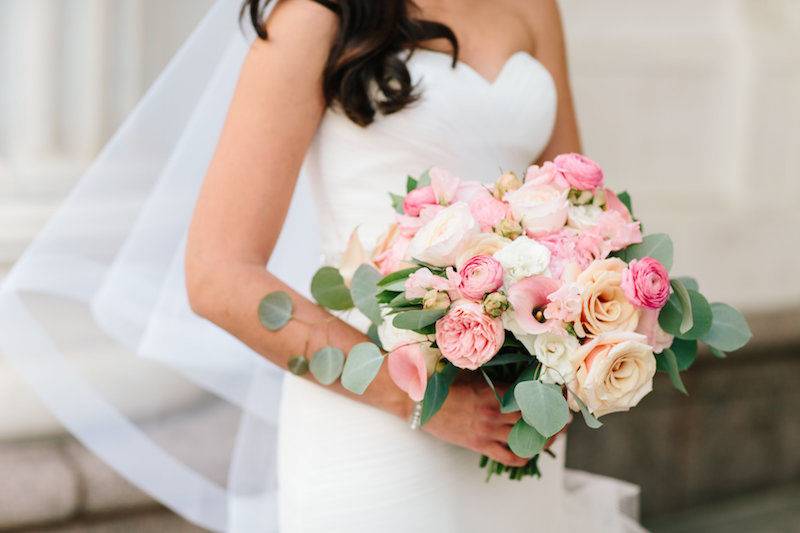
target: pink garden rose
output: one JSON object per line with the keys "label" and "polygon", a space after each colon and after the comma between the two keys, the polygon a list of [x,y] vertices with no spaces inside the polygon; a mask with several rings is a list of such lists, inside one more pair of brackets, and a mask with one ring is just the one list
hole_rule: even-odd
{"label": "pink garden rose", "polygon": [[508,291],[508,299],[513,309],[514,317],[519,327],[529,334],[539,334],[557,329],[561,322],[554,318],[547,318],[544,312],[546,307],[550,303],[549,296],[558,290],[560,286],[559,281],[546,276],[541,275],[525,278],[512,285]]}
{"label": "pink garden rose", "polygon": [[403,212],[407,215],[414,217],[419,216],[423,207],[437,204],[437,199],[432,186],[427,186],[423,187],[417,188],[407,194],[403,202]]}
{"label": "pink garden rose", "polygon": [[554,163],[550,162],[545,162],[541,167],[537,165],[532,165],[527,169],[525,177],[525,184],[530,183],[535,186],[548,185],[557,187],[559,189],[569,189],[570,185],[565,178],[563,174],[559,172]]}
{"label": "pink garden rose", "polygon": [[570,153],[572,154],[563,154],[556,157],[553,162],[557,170],[569,184],[571,188],[582,190],[594,190],[602,186],[604,177],[602,169],[592,160],[580,154]]}
{"label": "pink garden rose", "polygon": [[481,304],[463,299],[453,303],[448,313],[436,322],[436,343],[443,356],[457,367],[472,370],[476,369],[496,355],[505,340],[505,332],[501,319],[491,317],[485,314]]}
{"label": "pink garden rose", "polygon": [[431,180],[431,186],[437,203],[441,205],[448,205],[454,201],[461,182],[459,178],[455,176],[445,169],[438,167],[432,167],[429,172]]}
{"label": "pink garden rose", "polygon": [[663,330],[660,326],[658,320],[659,310],[644,308],[641,312],[638,325],[635,331],[643,335],[647,338],[647,344],[651,346],[655,354],[661,353],[664,349],[671,347],[674,339],[673,336]]}
{"label": "pink garden rose", "polygon": [[660,309],[666,304],[670,294],[670,282],[667,270],[659,261],[650,257],[645,257],[639,260],[632,260],[622,275],[622,287],[627,297],[634,305],[651,309]]}
{"label": "pink garden rose", "polygon": [[491,256],[480,255],[472,258],[466,262],[458,273],[461,277],[459,289],[462,296],[474,301],[481,301],[485,295],[499,289],[503,282],[503,269],[500,263]]}
{"label": "pink garden rose", "polygon": [[388,354],[387,359],[389,376],[398,387],[409,395],[415,403],[423,400],[428,378],[433,372],[440,356],[439,350],[430,348],[427,343],[413,343],[401,346]]}
{"label": "pink garden rose", "polygon": [[508,204],[495,198],[487,190],[483,189],[481,193],[475,194],[469,204],[470,210],[474,218],[479,225],[482,231],[489,232],[506,217],[509,210]]}

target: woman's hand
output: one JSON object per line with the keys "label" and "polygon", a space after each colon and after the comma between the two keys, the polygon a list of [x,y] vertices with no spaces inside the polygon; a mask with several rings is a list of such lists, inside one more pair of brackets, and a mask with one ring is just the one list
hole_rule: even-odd
{"label": "woman's hand", "polygon": [[[470,380],[458,380],[451,386],[446,400],[439,412],[428,421],[422,428],[442,440],[487,456],[491,459],[510,466],[524,466],[529,460],[515,455],[508,447],[508,439],[511,429],[521,416],[519,412],[505,414],[501,413],[497,400],[485,381]],[[505,391],[497,390],[501,394]]]}

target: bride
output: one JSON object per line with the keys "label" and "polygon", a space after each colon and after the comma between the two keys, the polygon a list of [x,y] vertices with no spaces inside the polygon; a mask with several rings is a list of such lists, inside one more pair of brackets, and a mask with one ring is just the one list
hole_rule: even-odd
{"label": "bride", "polygon": [[[346,246],[347,235],[361,223],[361,236],[371,243],[389,222],[385,195],[409,169],[419,172],[435,162],[466,179],[493,179],[500,167],[518,169],[561,153],[581,151],[569,86],[560,18],[554,1],[407,0],[281,0],[262,27],[259,1],[244,3],[260,36],[246,58],[223,132],[200,194],[189,235],[186,259],[186,281],[192,310],[230,332],[277,365],[285,368],[291,355],[312,353],[330,343],[346,352],[367,338],[355,321],[338,320],[308,332],[297,320],[280,332],[264,332],[254,312],[262,295],[279,290],[291,293],[298,319],[311,324],[325,324],[326,313],[264,268],[277,241],[303,164],[310,180],[323,253],[329,262]],[[332,532],[479,531],[492,528],[507,531],[564,531],[570,529],[564,482],[564,438],[553,443],[554,458],[542,458],[543,479],[484,481],[485,473],[477,467],[479,453],[508,465],[521,466],[528,462],[509,451],[507,438],[520,413],[501,414],[492,392],[481,382],[457,381],[441,411],[418,433],[407,426],[414,405],[390,380],[385,367],[363,396],[353,395],[338,385],[323,387],[311,379],[288,376],[283,387],[278,454],[280,530],[286,533]]]}
{"label": "bride", "polygon": [[[636,489],[622,482],[564,469],[565,436],[558,437],[540,463],[543,477],[514,481],[496,477],[487,484],[478,463],[481,453],[510,466],[524,463],[506,445],[516,414],[501,414],[489,389],[479,383],[457,379],[442,409],[420,430],[408,426],[414,405],[381,373],[362,397],[283,372],[290,357],[330,344],[345,351],[367,338],[359,317],[333,318],[305,297],[311,274],[322,262],[335,265],[355,228],[365,243],[375,243],[391,215],[385,191],[394,189],[405,176],[439,164],[465,179],[492,180],[501,169],[521,171],[531,163],[581,149],[569,90],[561,25],[555,0],[306,0],[246,1],[243,10],[260,38],[244,38],[238,17],[241,0],[219,0],[0,287],[0,350],[56,416],[83,444],[139,487],[190,520],[209,529],[239,533],[388,532],[507,532],[635,531]],[[96,353],[105,368],[117,371],[117,349],[149,359],[148,372],[172,368],[228,406],[240,409],[236,435],[224,483],[194,453],[195,442],[181,431],[146,426],[153,413],[126,413],[113,382],[99,385],[69,348],[81,355]],[[274,334],[260,326],[256,311],[261,297],[278,289],[291,294],[297,318],[320,326],[309,330],[295,321]],[[149,403],[165,403],[176,394],[172,378],[153,377],[142,386]],[[222,441],[224,427],[205,425],[202,445]]]}

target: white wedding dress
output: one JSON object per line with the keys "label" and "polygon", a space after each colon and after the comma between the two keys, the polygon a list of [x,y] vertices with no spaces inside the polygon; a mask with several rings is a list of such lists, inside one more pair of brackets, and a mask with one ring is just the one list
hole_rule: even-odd
{"label": "white wedding dress", "polygon": [[[383,412],[345,398],[305,380],[288,375],[283,386],[278,442],[279,519],[282,533],[504,532],[637,531],[639,527],[630,515],[635,514],[637,488],[615,480],[564,471],[565,437],[554,444],[555,459],[544,455],[539,462],[543,477],[514,481],[495,476],[488,484],[477,454],[439,441],[423,431],[412,431],[405,422]],[[304,164],[319,215],[323,251],[328,261],[334,263],[355,227],[365,243],[373,243],[394,217],[386,191],[402,193],[407,173],[418,174],[433,164],[447,168],[463,178],[490,182],[503,170],[521,172],[538,157],[551,136],[556,110],[556,92],[550,73],[532,56],[521,51],[510,57],[495,80],[490,82],[462,62],[452,69],[450,56],[441,53],[419,49],[409,58],[409,69],[422,95],[420,101],[396,114],[380,117],[367,128],[358,127],[339,112],[328,110]],[[354,318],[352,322],[363,327],[364,322]]]}

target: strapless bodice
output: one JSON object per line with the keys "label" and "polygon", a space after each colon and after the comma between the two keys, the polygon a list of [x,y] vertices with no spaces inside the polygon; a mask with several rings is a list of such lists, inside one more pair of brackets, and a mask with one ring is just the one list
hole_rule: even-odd
{"label": "strapless bodice", "polygon": [[542,64],[526,52],[517,52],[508,59],[495,80],[490,83],[466,64],[459,62],[453,69],[450,55],[427,50],[416,50],[407,62],[413,82],[418,84],[419,100],[397,113],[378,117],[367,127],[359,127],[338,110],[331,109],[325,115],[305,161],[305,170],[312,188],[320,225],[323,253],[332,258],[343,250],[348,236],[357,225],[364,244],[371,246],[392,220],[393,213],[387,192],[403,193],[407,174],[417,175],[433,165],[444,167],[463,178],[485,181],[494,180],[502,170],[523,171],[541,152],[548,143],[554,124],[556,108],[556,92],[552,77]]}

